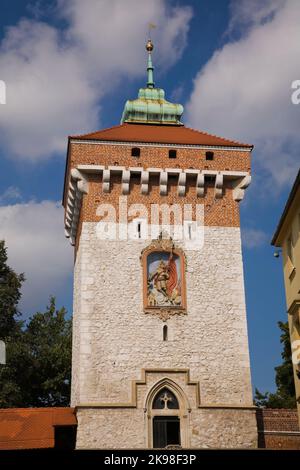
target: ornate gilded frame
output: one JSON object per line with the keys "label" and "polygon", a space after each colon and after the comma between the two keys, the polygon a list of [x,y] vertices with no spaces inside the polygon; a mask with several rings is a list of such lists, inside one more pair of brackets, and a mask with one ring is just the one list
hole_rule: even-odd
{"label": "ornate gilded frame", "polygon": [[[140,258],[143,272],[143,305],[144,313],[156,315],[165,322],[173,315],[183,315],[187,314],[186,291],[186,281],[185,277],[186,265],[186,256],[181,248],[176,247],[172,239],[158,238],[160,239],[152,240],[151,244],[142,250]],[[182,289],[181,293],[182,301],[180,306],[148,306],[147,285],[147,259],[150,254],[154,252],[164,252],[168,253],[172,252],[179,257],[181,269],[182,283]]]}

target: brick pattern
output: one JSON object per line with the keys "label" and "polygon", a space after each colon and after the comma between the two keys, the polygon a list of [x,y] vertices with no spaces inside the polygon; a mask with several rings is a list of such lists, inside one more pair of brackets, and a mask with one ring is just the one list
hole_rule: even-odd
{"label": "brick pattern", "polygon": [[[141,186],[138,178],[130,181],[130,191],[127,197],[128,206],[135,204],[143,204],[147,209],[150,215],[152,204],[178,204],[181,208],[185,204],[191,204],[193,207],[193,219],[195,215],[196,204],[204,204],[205,210],[205,225],[216,226],[226,226],[239,227],[239,207],[237,202],[232,199],[232,190],[229,185],[225,186],[223,193],[223,197],[219,199],[215,199],[214,192],[215,192],[213,184],[206,185],[206,193],[204,198],[197,198],[196,191],[195,182],[189,181],[186,187],[187,189],[185,198],[178,196],[177,191],[177,182],[173,180],[169,181],[168,186],[168,193],[165,197],[160,195],[158,178],[152,178],[149,184],[149,194],[145,195],[141,194]],[[94,222],[101,220],[96,215],[96,210],[99,204],[111,204],[116,208],[117,218],[119,213],[119,198],[122,194],[121,189],[121,176],[117,175],[112,175],[111,182],[111,191],[108,193],[103,193],[102,188],[102,176],[98,175],[89,178],[89,194],[84,197],[82,211],[84,221]]]}
{"label": "brick pattern", "polygon": [[140,157],[131,157],[131,151],[132,147],[136,147],[136,144],[118,145],[113,143],[101,144],[95,144],[79,143],[70,143],[70,167],[72,168],[78,164],[117,165],[130,167],[140,166],[145,168],[149,167],[186,168],[218,170],[246,171],[250,172],[250,159],[251,153],[246,151],[221,149],[219,150],[213,150],[215,158],[211,161],[206,161],[205,156],[206,150],[192,147],[188,148],[178,148],[176,160],[168,157],[169,148],[166,146],[157,146],[153,145],[145,146],[140,146],[141,150]]}
{"label": "brick pattern", "polygon": [[277,449],[300,449],[300,432],[297,411],[296,409],[258,409],[257,414],[258,440],[258,448]]}
{"label": "brick pattern", "polygon": [[[214,161],[205,161],[205,149],[189,148],[178,148],[177,153],[177,158],[173,160],[168,158],[168,147],[150,146],[141,147],[141,156],[137,158],[131,156],[131,149],[133,145],[97,144],[91,144],[71,143],[67,168],[66,181],[68,181],[70,169],[80,164],[111,165],[129,167],[149,167],[211,170],[250,171],[250,152],[244,152],[237,150],[214,150]],[[159,178],[152,175],[149,182],[149,192],[146,196],[141,194],[140,177],[131,178],[129,193],[127,197],[128,205],[140,203],[145,205],[149,214],[151,204],[180,204],[193,204],[193,218],[195,218],[195,210],[196,204],[204,204],[204,224],[210,226],[239,227],[239,203],[232,198],[232,183],[224,181],[223,193],[222,198],[216,200],[215,195],[214,183],[205,182],[205,197],[197,197],[196,190],[196,176],[187,178],[185,197],[178,196],[177,177],[169,178],[168,185],[168,193],[165,197],[160,195]],[[78,228],[76,244],[77,248],[83,221],[95,222],[101,220],[96,215],[96,210],[100,203],[108,203],[113,205],[118,213],[119,196],[121,195],[121,175],[112,175],[110,192],[105,194],[102,190],[102,175],[89,175],[89,194],[83,197],[83,203]]]}

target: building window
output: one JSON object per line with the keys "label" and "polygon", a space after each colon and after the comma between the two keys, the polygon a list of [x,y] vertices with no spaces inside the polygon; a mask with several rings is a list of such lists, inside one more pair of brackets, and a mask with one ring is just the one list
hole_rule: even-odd
{"label": "building window", "polygon": [[155,397],[153,401],[153,409],[179,409],[179,404],[177,399],[174,393],[170,391],[167,387],[165,387],[159,391]]}
{"label": "building window", "polygon": [[168,339],[168,327],[169,326],[165,325],[163,327],[163,341],[167,341]]}
{"label": "building window", "polygon": [[214,153],[210,151],[207,151],[205,155],[206,159],[207,160],[208,160],[212,161],[214,158]]}
{"label": "building window", "polygon": [[293,264],[293,246],[292,235],[290,235],[287,240],[287,254],[292,264]]}
{"label": "building window", "polygon": [[180,420],[178,416],[155,416],[153,419],[153,447],[158,449],[162,448],[166,448],[168,446],[180,446],[181,441],[180,434]]}
{"label": "building window", "polygon": [[141,222],[138,222],[137,225],[137,231],[138,237],[140,240],[141,236]]}
{"label": "building window", "polygon": [[134,157],[140,157],[140,148],[132,148],[131,151],[131,155]]}
{"label": "building window", "polygon": [[175,150],[169,150],[169,158],[176,158],[177,156],[177,151]]}
{"label": "building window", "polygon": [[175,410],[179,410],[179,403],[174,393],[170,391],[168,387],[164,387],[156,395],[153,402],[153,410],[156,410],[157,415],[153,417],[153,448],[164,448],[170,445],[175,445],[180,446],[181,442],[180,429],[180,418]]}

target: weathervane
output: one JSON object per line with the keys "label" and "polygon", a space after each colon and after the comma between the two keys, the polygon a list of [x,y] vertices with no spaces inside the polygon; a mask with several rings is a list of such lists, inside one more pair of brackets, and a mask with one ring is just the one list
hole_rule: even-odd
{"label": "weathervane", "polygon": [[156,25],[153,23],[148,23],[148,38],[151,42],[151,30],[156,28]]}

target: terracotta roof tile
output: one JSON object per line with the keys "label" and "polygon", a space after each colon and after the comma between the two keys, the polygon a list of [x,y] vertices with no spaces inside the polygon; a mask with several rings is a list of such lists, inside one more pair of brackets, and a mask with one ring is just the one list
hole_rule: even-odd
{"label": "terracotta roof tile", "polygon": [[244,147],[252,149],[252,145],[246,144],[216,136],[205,132],[192,129],[184,126],[166,125],[134,124],[125,123],[110,128],[82,135],[72,136],[70,138],[82,140],[120,141],[127,142],[137,142],[191,145],[224,146],[237,147]]}
{"label": "terracotta roof tile", "polygon": [[54,408],[21,408],[0,410],[0,449],[22,449],[45,448],[50,448],[54,447],[54,426],[59,425],[77,425],[74,408]]}

